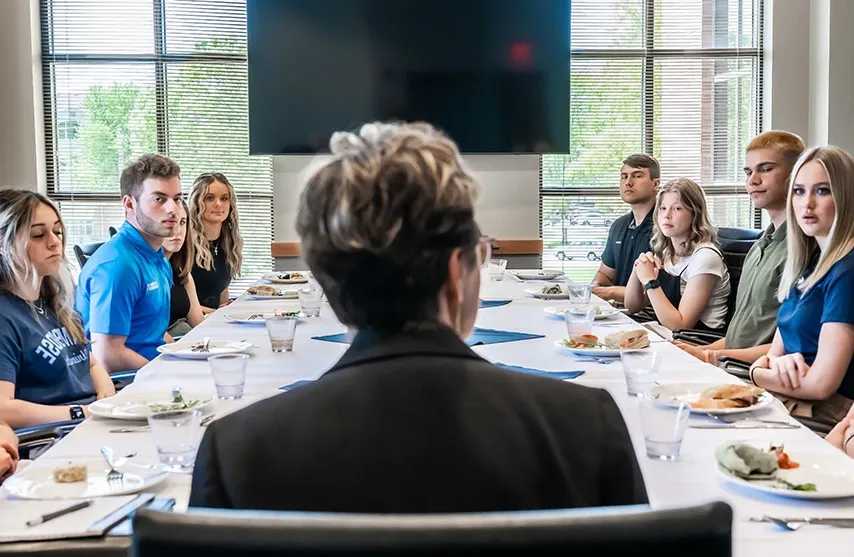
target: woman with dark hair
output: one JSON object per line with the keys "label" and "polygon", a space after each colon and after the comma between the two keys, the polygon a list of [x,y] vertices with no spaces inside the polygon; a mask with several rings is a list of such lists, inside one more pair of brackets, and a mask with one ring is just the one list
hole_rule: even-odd
{"label": "woman with dark hair", "polygon": [[383,513],[477,512],[647,503],[647,496],[632,444],[620,412],[608,392],[502,369],[481,358],[463,342],[472,332],[479,305],[480,268],[491,252],[473,217],[478,185],[451,139],[426,124],[368,124],[358,134],[342,133],[331,137],[331,156],[310,178],[302,194],[297,223],[305,259],[341,323],[357,332],[349,349],[332,368],[314,383],[260,402],[211,424],[198,451],[190,501],[191,506]]}
{"label": "woman with dark hair", "polygon": [[228,287],[233,279],[239,275],[242,264],[243,239],[240,233],[237,202],[234,188],[226,177],[220,173],[207,173],[199,176],[194,182],[189,199],[189,238],[194,254],[194,262],[192,274],[196,287],[199,301],[205,314],[210,313],[229,302]]}
{"label": "woman with dark hair", "polygon": [[170,264],[173,275],[173,285],[171,291],[171,304],[168,334],[172,337],[182,336],[203,321],[204,317],[197,295],[194,281],[191,272],[194,260],[192,242],[186,240],[188,226],[187,223],[189,211],[187,204],[182,201],[183,213],[179,215],[179,224],[174,235],[166,240],[163,245],[164,253]]}
{"label": "woman with dark hair", "polygon": [[16,189],[0,189],[0,289],[0,421],[18,428],[84,417],[88,415],[87,404],[95,399],[115,395],[115,389],[109,375],[91,354],[80,317],[74,309],[74,292],[65,252],[65,227],[58,210],[48,198],[36,192]]}

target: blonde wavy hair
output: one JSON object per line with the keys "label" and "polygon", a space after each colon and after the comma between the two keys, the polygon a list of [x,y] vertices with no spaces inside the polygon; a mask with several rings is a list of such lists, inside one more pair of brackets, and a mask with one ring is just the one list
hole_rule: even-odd
{"label": "blonde wavy hair", "polygon": [[[810,149],[803,153],[796,163],[791,175],[787,204],[787,215],[789,226],[787,237],[788,254],[778,290],[778,300],[782,302],[794,286],[802,293],[805,293],[824,277],[833,265],[848,254],[854,247],[854,221],[851,217],[854,212],[854,157],[836,146],[819,146]],[[806,164],[813,161],[819,163],[825,170],[835,206],[835,218],[830,230],[826,250],[821,253],[814,269],[808,276],[804,276],[818,247],[815,238],[806,235],[797,223],[793,207],[793,191],[799,171]]]}
{"label": "blonde wavy hair", "polygon": [[240,232],[237,199],[234,188],[227,178],[222,173],[206,173],[197,177],[193,184],[189,199],[188,234],[195,257],[195,264],[202,269],[211,270],[213,263],[213,256],[211,252],[209,243],[205,237],[202,219],[205,209],[204,198],[213,182],[220,182],[228,189],[230,201],[230,210],[228,216],[222,224],[222,231],[220,236],[222,247],[226,254],[226,260],[230,278],[235,278],[239,275],[242,265],[243,239]]}
{"label": "blonde wavy hair", "polygon": [[[682,177],[671,180],[659,188],[654,211],[654,230],[651,242],[652,252],[663,261],[669,261],[674,264],[677,257],[691,254],[698,243],[711,243],[718,245],[716,232],[709,219],[705,195],[701,187],[691,179]],[[680,201],[685,208],[690,211],[692,216],[690,236],[685,243],[677,248],[670,239],[662,233],[658,220],[659,209],[661,205],[663,195],[674,192],[678,194]]]}
{"label": "blonde wavy hair", "polygon": [[[78,344],[88,344],[82,325],[82,321],[74,308],[74,287],[68,262],[65,257],[66,237],[66,228],[57,207],[45,196],[36,192],[20,189],[0,189],[0,252],[4,255],[0,260],[0,288],[11,293],[16,285],[28,285],[34,290],[38,284],[38,277],[27,255],[27,247],[30,240],[30,231],[33,216],[38,207],[43,204],[49,206],[56,214],[62,230],[62,261],[58,274],[43,277],[39,294],[44,299],[46,306],[52,310],[61,324]],[[34,303],[29,303],[37,320],[38,316]]]}
{"label": "blonde wavy hair", "polygon": [[438,313],[438,294],[447,277],[449,255],[456,249],[461,248],[471,269],[477,269],[475,249],[480,241],[480,232],[474,220],[474,207],[480,186],[465,164],[454,142],[438,130],[425,123],[371,123],[362,126],[358,133],[336,132],[330,140],[331,155],[309,174],[301,196],[296,227],[301,238],[303,256],[324,291],[339,320],[346,325],[386,332],[435,321]]}

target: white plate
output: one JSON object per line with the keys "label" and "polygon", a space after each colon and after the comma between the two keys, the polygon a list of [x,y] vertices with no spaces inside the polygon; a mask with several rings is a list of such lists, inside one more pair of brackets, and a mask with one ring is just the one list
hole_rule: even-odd
{"label": "white plate", "polygon": [[605,347],[593,348],[574,348],[564,345],[562,341],[567,339],[562,339],[554,342],[556,347],[562,350],[571,352],[571,353],[584,356],[597,357],[620,357],[620,349],[604,348]]}
{"label": "white plate", "polygon": [[[594,318],[596,320],[603,320],[622,313],[620,310],[607,306],[597,306],[596,309],[597,312]],[[580,310],[572,310],[568,306],[560,307],[554,307],[550,306],[545,308],[544,307],[544,312],[553,316],[563,318],[565,311],[570,310],[574,314],[580,315],[584,312]]]}
{"label": "white plate", "polygon": [[217,355],[239,353],[244,353],[255,347],[253,343],[242,341],[210,341],[206,353],[192,348],[201,344],[201,342],[180,342],[158,346],[157,351],[162,354],[168,355],[174,357],[188,359],[197,359],[206,360],[208,357]]}
{"label": "white plate", "polygon": [[[708,388],[721,385],[721,383],[671,383],[654,387],[650,390],[650,394],[657,397],[658,401],[667,406],[678,407],[680,402],[690,403],[699,399],[701,393]],[[742,408],[700,409],[691,407],[690,412],[698,414],[734,414],[750,412],[763,408],[772,403],[774,399],[771,394],[765,391],[754,405]]]}
{"label": "white plate", "polygon": [[521,280],[542,280],[551,281],[565,274],[561,271],[550,271],[531,269],[533,270],[524,270],[514,269],[514,270],[507,271]]}
{"label": "white plate", "polygon": [[249,300],[279,300],[298,299],[299,295],[298,290],[282,290],[278,289],[281,295],[261,295],[249,294],[247,291],[246,298]]}
{"label": "white plate", "polygon": [[771,480],[746,480],[732,474],[716,462],[716,468],[718,475],[728,482],[753,490],[788,498],[814,500],[854,497],[854,464],[841,453],[832,455],[793,451],[787,446],[785,450],[792,460],[800,464],[799,468],[780,470],[776,473],[779,477],[793,484],[814,483],[817,491],[797,491],[780,487]]}
{"label": "white plate", "polygon": [[125,475],[120,482],[108,482],[106,478],[109,469],[103,459],[99,458],[70,459],[74,465],[85,465],[88,470],[87,482],[58,483],[53,480],[53,471],[55,467],[67,465],[69,461],[57,460],[51,462],[45,461],[35,463],[18,472],[4,482],[3,487],[13,496],[25,499],[79,499],[107,496],[131,494],[147,490],[163,481],[168,476],[168,472],[161,468],[127,462],[117,469]]}
{"label": "white plate", "polygon": [[[277,284],[302,284],[308,282],[308,277],[306,273],[302,272],[286,272],[278,273],[273,272],[269,273],[265,273],[261,278],[266,281]],[[300,278],[283,278],[287,275],[293,275],[295,274]]]}
{"label": "white plate", "polygon": [[562,292],[559,294],[547,294],[543,293],[543,288],[529,289],[523,290],[527,293],[537,298],[549,300],[554,299],[568,299],[568,291],[562,287]]}
{"label": "white plate", "polygon": [[[230,314],[226,314],[225,317],[228,322],[239,324],[258,325],[265,325],[265,319],[283,313],[282,311],[270,311],[266,312],[246,312]],[[298,313],[297,318],[301,320],[305,318],[305,316],[300,310],[290,310],[285,313]]]}
{"label": "white plate", "polygon": [[[128,394],[122,392],[115,396],[102,399],[89,404],[89,410],[94,416],[122,420],[144,420],[153,413],[151,405],[170,405],[172,400],[170,393],[165,391],[161,394],[146,393]],[[194,409],[203,410],[214,402],[212,393],[205,394],[197,393],[182,393],[183,398],[188,401],[201,401],[192,407]]]}

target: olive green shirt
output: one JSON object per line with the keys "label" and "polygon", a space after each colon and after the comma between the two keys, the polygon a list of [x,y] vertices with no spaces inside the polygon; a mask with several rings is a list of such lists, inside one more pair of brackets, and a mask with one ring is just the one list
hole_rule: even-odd
{"label": "olive green shirt", "polygon": [[777,316],[780,303],[777,299],[777,292],[787,255],[787,247],[786,236],[787,226],[784,222],[777,231],[771,225],[751,248],[745,258],[737,292],[735,310],[727,331],[725,346],[728,349],[738,349],[758,346],[772,342],[776,330]]}

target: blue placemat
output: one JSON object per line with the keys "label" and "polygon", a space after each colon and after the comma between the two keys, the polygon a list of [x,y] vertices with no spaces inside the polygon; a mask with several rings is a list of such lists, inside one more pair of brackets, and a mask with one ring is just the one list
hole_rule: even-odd
{"label": "blue placemat", "polygon": [[548,371],[497,362],[493,364],[508,370],[523,373],[562,380],[576,378],[585,373],[584,370],[560,371]]}
{"label": "blue placemat", "polygon": [[482,300],[481,298],[479,306],[481,308],[487,308],[498,307],[509,304],[513,300]]}
{"label": "blue placemat", "polygon": [[314,382],[314,380],[299,380],[292,383],[279,387],[279,390],[288,391],[296,389],[300,387],[305,386]]}
{"label": "blue placemat", "polygon": [[[471,336],[466,340],[466,344],[470,346],[484,345],[539,338],[543,338],[545,335],[488,329],[475,328]],[[311,337],[316,340],[339,343],[350,344],[346,333],[340,333],[336,334]]]}

